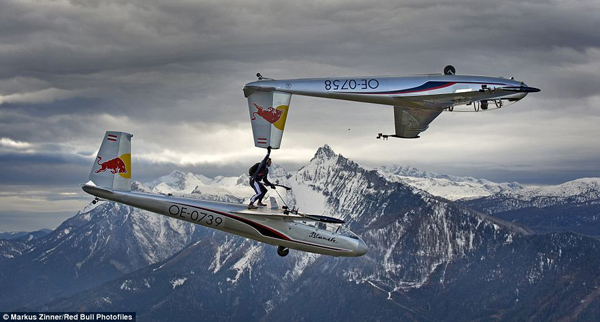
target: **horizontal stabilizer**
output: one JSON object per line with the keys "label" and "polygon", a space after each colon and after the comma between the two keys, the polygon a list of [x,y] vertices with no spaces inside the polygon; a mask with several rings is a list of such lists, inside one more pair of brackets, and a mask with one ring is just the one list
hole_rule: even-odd
{"label": "horizontal stabilizer", "polygon": [[394,137],[407,138],[418,138],[420,133],[426,130],[428,126],[442,111],[442,110],[412,108],[401,106],[394,106],[395,133]]}
{"label": "horizontal stabilizer", "polygon": [[287,211],[281,209],[259,208],[258,209],[246,210],[235,211],[234,213],[246,215],[264,216],[277,218],[297,220],[307,221],[313,221],[329,223],[336,224],[342,224],[346,222],[343,220],[331,217],[320,215],[305,214],[303,213]]}
{"label": "horizontal stabilizer", "polygon": [[346,222],[343,220],[331,217],[319,215],[312,215],[306,214],[302,216],[305,218],[321,222],[337,224],[342,224]]}

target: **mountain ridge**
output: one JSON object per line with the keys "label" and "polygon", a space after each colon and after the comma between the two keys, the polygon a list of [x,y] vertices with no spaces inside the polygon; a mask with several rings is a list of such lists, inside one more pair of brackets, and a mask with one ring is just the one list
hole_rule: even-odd
{"label": "mountain ridge", "polygon": [[[21,307],[60,311],[82,308],[101,311],[135,309],[144,320],[194,320],[199,314],[210,320],[282,320],[348,319],[431,320],[485,319],[497,317],[510,319],[594,316],[600,307],[595,288],[600,284],[598,250],[600,241],[571,233],[532,234],[531,230],[490,216],[395,180],[377,170],[367,169],[324,146],[317,151],[309,163],[293,174],[273,170],[273,178],[294,188],[290,193],[280,192],[287,203],[345,219],[353,230],[361,235],[370,248],[365,256],[358,258],[335,258],[293,251],[285,258],[277,257],[274,247],[217,231],[189,226],[190,231],[180,231],[159,221],[150,220],[140,235],[151,237],[170,232],[179,238],[186,234],[188,239],[170,248],[171,254],[158,255],[150,265],[123,270],[112,278],[39,306],[21,302]],[[85,214],[96,220],[112,219],[115,234],[120,214],[90,213],[100,206],[96,206],[76,217],[82,227],[89,222]],[[168,192],[202,196],[210,195],[216,178],[209,182],[201,180],[188,194],[191,185],[183,185],[184,190]],[[230,191],[246,189],[250,195],[246,173],[234,180],[226,180],[232,187]],[[585,307],[580,307],[583,297],[591,302]],[[143,212],[140,217],[159,216]],[[133,222],[129,213],[126,222]],[[63,236],[74,235],[74,230]]]}

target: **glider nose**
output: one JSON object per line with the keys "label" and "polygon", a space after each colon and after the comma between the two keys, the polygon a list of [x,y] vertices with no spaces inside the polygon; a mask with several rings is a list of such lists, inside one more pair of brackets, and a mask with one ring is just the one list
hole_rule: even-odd
{"label": "glider nose", "polygon": [[503,90],[511,92],[522,93],[531,93],[540,92],[540,88],[530,87],[524,84],[519,85],[521,86],[510,86],[502,87]]}
{"label": "glider nose", "polygon": [[538,88],[533,87],[529,87],[525,86],[526,87],[522,87],[522,91],[527,92],[539,92],[542,91]]}
{"label": "glider nose", "polygon": [[534,93],[542,91],[539,88],[527,86],[525,83],[521,83],[520,86],[520,92],[529,93]]}
{"label": "glider nose", "polygon": [[356,252],[356,256],[361,256],[367,253],[368,249],[367,245],[360,239],[358,241],[357,251]]}

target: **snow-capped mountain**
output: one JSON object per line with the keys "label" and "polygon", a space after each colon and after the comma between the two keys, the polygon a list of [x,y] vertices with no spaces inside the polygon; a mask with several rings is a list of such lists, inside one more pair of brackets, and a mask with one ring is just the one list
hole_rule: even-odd
{"label": "snow-capped mountain", "polygon": [[600,178],[582,178],[553,186],[533,187],[529,187],[516,191],[513,193],[508,193],[505,195],[510,195],[522,200],[531,200],[535,198],[544,197],[569,198],[576,197],[579,202],[592,200],[600,198]]}
{"label": "snow-capped mountain", "polygon": [[505,220],[523,224],[533,229],[537,232],[546,232],[569,231],[592,236],[600,236],[600,178],[583,178],[554,186],[538,187],[528,187],[512,192],[503,192],[483,197],[459,200],[461,204]]}
{"label": "snow-capped mountain", "polygon": [[478,179],[471,177],[461,177],[422,171],[409,166],[391,165],[393,166],[383,166],[378,169],[382,174],[388,176],[388,180],[397,180],[413,187],[450,200],[456,200],[466,198],[470,198],[487,196],[499,193],[518,191],[525,188],[517,182],[507,183],[497,183],[482,179]]}
{"label": "snow-capped mountain", "polygon": [[524,188],[513,192],[502,192],[483,198],[472,198],[473,200],[486,201],[490,203],[490,207],[483,209],[486,213],[494,213],[518,209],[528,207],[545,207],[563,204],[568,204],[589,202],[594,203],[600,203],[600,178],[583,178],[564,183],[559,185],[540,187],[533,186]]}
{"label": "snow-capped mountain", "polygon": [[171,193],[190,193],[198,186],[210,186],[213,180],[200,174],[185,173],[178,171],[174,171],[168,175],[163,176],[145,185],[153,192],[166,194]]}
{"label": "snow-capped mountain", "polygon": [[[567,233],[536,235],[530,229],[494,218],[418,189],[381,171],[367,169],[323,146],[306,166],[291,175],[281,168],[271,170],[270,179],[294,187],[290,193],[268,190],[280,203],[278,193],[286,202],[308,212],[322,213],[344,219],[369,244],[369,252],[361,258],[337,258],[293,251],[285,259],[276,255],[275,247],[201,227],[197,227],[168,218],[109,203],[86,208],[22,255],[14,257],[10,266],[0,263],[0,288],[21,291],[0,298],[0,309],[7,310],[18,307],[51,311],[136,311],[140,319],[151,321],[207,319],[235,321],[264,320],[465,320],[481,319],[522,320],[592,319],[600,310],[600,271],[600,240]],[[147,185],[136,184],[137,189],[210,198],[235,198],[245,200],[252,194],[246,173],[236,178],[208,178],[187,173],[174,172]],[[61,280],[54,284],[36,280],[51,293],[41,296],[18,285],[41,275]],[[97,279],[96,283],[83,283],[76,288],[77,280],[89,281],[91,275]],[[57,275],[56,270],[64,271],[65,276]]]}
{"label": "snow-capped mountain", "polygon": [[245,196],[248,195],[248,184],[244,185],[244,180],[241,178],[232,178],[218,177],[210,179],[202,175],[199,175],[177,171],[174,171],[169,174],[147,184],[152,193],[167,194],[171,194],[179,196],[193,197],[208,200],[242,203]]}
{"label": "snow-capped mountain", "polygon": [[559,205],[564,205],[584,203],[593,204],[600,204],[600,178],[583,178],[557,185],[541,187],[534,186],[528,187],[512,192],[501,192],[493,195],[477,198],[470,198],[460,201],[463,203],[487,213],[491,214],[531,207],[541,208]]}

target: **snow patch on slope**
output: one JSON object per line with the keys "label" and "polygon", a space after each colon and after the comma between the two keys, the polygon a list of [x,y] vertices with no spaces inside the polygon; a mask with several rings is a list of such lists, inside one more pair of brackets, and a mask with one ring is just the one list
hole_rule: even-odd
{"label": "snow patch on slope", "polygon": [[183,285],[187,279],[187,278],[183,277],[185,278],[180,278],[171,280],[170,283],[171,284],[173,289],[174,289],[179,286]]}
{"label": "snow patch on slope", "polygon": [[227,281],[232,284],[236,284],[239,279],[244,272],[248,271],[250,281],[252,278],[252,268],[254,264],[263,258],[263,247],[259,244],[254,243],[246,252],[243,257],[234,264],[231,269],[236,271],[236,275],[233,279],[227,278]]}

